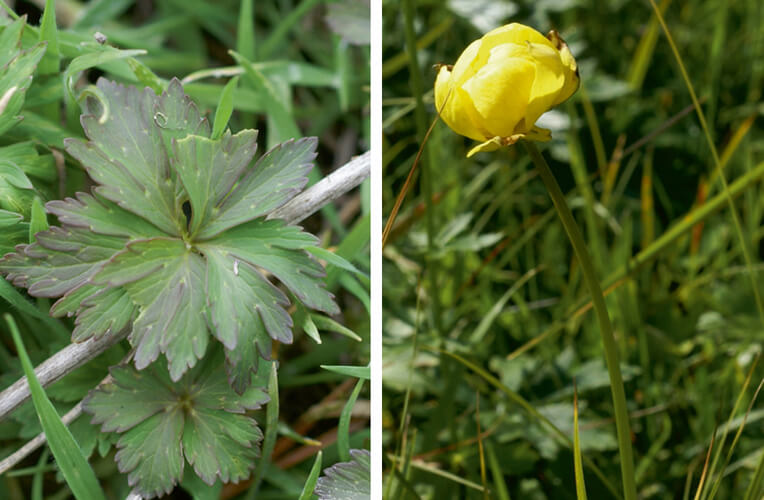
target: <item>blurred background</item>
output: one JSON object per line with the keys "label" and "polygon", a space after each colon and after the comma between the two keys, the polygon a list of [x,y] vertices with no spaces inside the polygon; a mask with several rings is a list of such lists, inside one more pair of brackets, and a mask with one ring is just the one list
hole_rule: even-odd
{"label": "blurred background", "polygon": [[[553,142],[540,144],[583,231],[603,285],[620,352],[633,433],[637,485],[641,498],[695,498],[710,442],[716,436],[701,498],[761,498],[764,406],[753,399],[764,372],[760,363],[764,326],[754,298],[750,270],[763,294],[764,141],[761,94],[764,82],[764,6],[755,1],[664,0],[657,2],[699,99],[754,263],[748,268],[711,151],[675,57],[649,1],[468,1],[384,0],[383,5],[383,215],[387,219],[422,146],[423,150],[412,183],[384,248],[383,274],[385,498],[492,498],[553,499],[576,498],[572,451],[541,419],[546,418],[572,440],[574,379],[578,390],[582,453],[598,468],[583,467],[589,498],[612,498],[621,485],[610,391],[596,319],[588,310],[588,294],[569,243],[543,185],[521,146],[464,158],[473,143],[437,122],[425,144],[422,139],[435,118],[432,87],[438,63],[453,64],[465,46],[491,29],[510,22],[524,23],[543,33],[555,28],[569,45],[579,64],[582,86],[572,99],[543,116],[538,124],[552,130]],[[524,408],[506,394],[517,394],[529,404]]]}

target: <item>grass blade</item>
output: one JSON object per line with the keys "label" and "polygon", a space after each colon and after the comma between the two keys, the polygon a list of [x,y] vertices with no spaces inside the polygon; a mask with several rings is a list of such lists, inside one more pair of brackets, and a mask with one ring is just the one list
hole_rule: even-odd
{"label": "grass blade", "polygon": [[681,75],[686,85],[711,152],[716,172],[722,182],[723,192],[731,213],[734,228],[739,241],[752,286],[755,300],[762,325],[764,325],[764,302],[759,291],[756,275],[753,269],[754,261],[749,243],[753,238],[745,234],[739,215],[735,207],[729,185],[724,174],[719,156],[705,117],[694,89],[676,45],[661,12],[653,0],[649,1],[661,26],[679,67]]}
{"label": "grass blade", "polygon": [[47,218],[43,204],[39,197],[35,197],[32,203],[29,231],[29,242],[34,243],[34,235],[49,228]]}
{"label": "grass blade", "polygon": [[266,417],[266,429],[261,452],[261,456],[255,470],[255,474],[248,492],[247,499],[250,500],[257,498],[257,494],[267,466],[270,463],[277,436],[279,424],[279,393],[277,367],[277,362],[271,363],[271,372],[269,380],[268,389],[270,401],[267,406]]}
{"label": "grass blade", "polygon": [[253,0],[242,0],[239,13],[236,46],[236,51],[244,57],[252,61],[256,61],[256,43],[253,13]]}
{"label": "grass blade", "polygon": [[317,480],[321,470],[322,458],[322,453],[320,449],[316,456],[316,458],[312,467],[301,494],[298,500],[309,500],[312,498],[313,492],[315,488]]}
{"label": "grass blade", "polygon": [[233,111],[233,94],[238,82],[238,76],[233,78],[226,84],[221,93],[214,119],[213,129],[211,139],[216,140],[222,136],[228,123]]}
{"label": "grass blade", "polygon": [[4,318],[9,327],[20,358],[23,369],[29,383],[32,400],[50,448],[61,471],[74,496],[79,500],[105,500],[105,496],[91,467],[79,446],[47,397],[35,374],[34,369],[22,342],[19,331],[13,318],[10,314],[5,314]]}
{"label": "grass blade", "polygon": [[337,438],[337,445],[341,462],[347,462],[351,460],[350,451],[350,442],[349,429],[352,411],[358,396],[365,382],[365,379],[359,379],[354,389],[344,407],[341,413],[338,427]]}
{"label": "grass blade", "polygon": [[39,40],[47,42],[47,49],[40,62],[37,70],[40,75],[45,75],[58,73],[60,62],[60,56],[56,23],[55,0],[46,0],[41,22],[39,34]]}
{"label": "grass blade", "polygon": [[580,445],[579,426],[577,389],[574,382],[574,462],[576,489],[576,495],[578,500],[586,500],[587,497],[583,472],[582,455]]}
{"label": "grass blade", "polygon": [[[472,371],[488,383],[501,391],[512,401],[518,405],[553,432],[568,448],[573,449],[573,444],[568,436],[537,410],[524,398],[503,384],[495,377],[481,367],[456,354],[441,350],[440,352],[454,359],[464,366]],[[583,456],[583,461],[587,464],[612,494],[616,498],[621,498],[619,492],[602,471],[594,462]]]}
{"label": "grass blade", "polygon": [[488,439],[485,444],[488,461],[493,477],[495,493],[497,500],[510,500],[510,498],[507,486],[503,476],[504,473],[491,443]]}

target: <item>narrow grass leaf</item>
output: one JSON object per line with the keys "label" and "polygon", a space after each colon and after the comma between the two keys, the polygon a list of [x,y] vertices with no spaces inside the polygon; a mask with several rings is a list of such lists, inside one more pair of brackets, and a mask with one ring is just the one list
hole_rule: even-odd
{"label": "narrow grass leaf", "polygon": [[271,456],[273,452],[278,432],[279,424],[279,391],[278,382],[277,363],[273,362],[271,366],[268,388],[269,401],[266,412],[266,427],[260,459],[255,469],[255,474],[248,492],[247,500],[254,500],[257,496],[259,488],[267,468],[271,463]]}
{"label": "narrow grass leaf", "polygon": [[343,409],[340,416],[337,433],[337,442],[338,452],[341,460],[345,462],[350,461],[350,444],[349,427],[352,414],[352,410],[364,384],[365,380],[361,377],[358,381]]}
{"label": "narrow grass leaf", "polygon": [[324,260],[330,264],[337,267],[368,278],[366,274],[357,269],[354,265],[344,258],[336,253],[320,247],[312,246],[305,249],[316,257]]}
{"label": "narrow grass leaf", "polygon": [[[441,350],[437,352],[440,352],[454,359],[466,367],[474,372],[488,383],[501,391],[511,400],[517,404],[538,421],[543,424],[555,434],[568,448],[573,449],[573,444],[570,438],[535,408],[525,399],[517,393],[502,383],[495,377],[481,367],[456,354]],[[616,498],[621,498],[621,495],[605,474],[602,471],[591,459],[583,456],[583,460],[592,470],[612,494]]]}
{"label": "narrow grass leaf", "polygon": [[574,382],[574,462],[576,489],[577,500],[586,500],[587,498],[583,471],[582,456],[580,445],[578,403],[577,389]]}
{"label": "narrow grass leaf", "polygon": [[75,99],[74,84],[74,76],[84,70],[99,66],[109,62],[145,54],[148,52],[142,49],[122,50],[117,49],[110,46],[99,46],[95,51],[82,55],[73,59],[68,66],[63,75],[64,84],[69,94],[70,98]]}
{"label": "narrow grass leaf", "polygon": [[737,210],[733,201],[733,196],[723,171],[721,162],[704,114],[691,81],[686,70],[681,56],[662,14],[654,0],[649,1],[667,39],[691,98],[714,161],[714,167],[722,183],[722,192],[728,205],[733,222],[733,226],[737,236],[751,283],[760,321],[764,326],[764,300],[761,296],[753,266],[755,261],[749,243],[754,238],[744,230]]}
{"label": "narrow grass leaf", "polygon": [[253,9],[253,0],[241,0],[241,4],[239,12],[236,45],[236,51],[246,58],[253,61],[257,59],[256,54],[256,43],[254,22]]}
{"label": "narrow grass leaf", "polygon": [[226,84],[221,93],[214,119],[213,129],[211,139],[218,140],[222,135],[229,121],[233,111],[233,94],[239,79],[238,77],[234,77]]}
{"label": "narrow grass leaf", "polygon": [[358,342],[362,342],[362,338],[350,329],[336,321],[328,317],[317,314],[311,314],[310,316],[316,327],[319,329],[327,331],[332,331],[341,334]]}
{"label": "narrow grass leaf", "polygon": [[294,119],[283,102],[277,90],[264,74],[253,66],[251,61],[234,51],[228,52],[244,70],[245,79],[256,92],[263,94],[263,101],[268,117],[272,119],[276,130],[268,130],[268,144],[273,145],[291,138],[298,138],[302,135]]}
{"label": "narrow grass leaf", "polygon": [[312,318],[310,314],[307,314],[307,311],[305,311],[304,319],[302,325],[304,332],[310,337],[318,344],[322,343],[318,329]]}
{"label": "narrow grass leaf", "polygon": [[307,500],[311,499],[321,470],[322,458],[322,453],[319,449],[310,472],[302,491],[299,500]]}
{"label": "narrow grass leaf", "polygon": [[300,19],[323,0],[303,0],[299,5],[289,11],[289,12],[278,25],[277,24],[268,37],[262,44],[258,51],[258,55],[261,60],[268,59],[276,49],[285,45],[285,39],[290,30],[297,24]]}
{"label": "narrow grass leaf", "polygon": [[0,276],[0,297],[23,313],[34,317],[40,320],[59,335],[65,338],[70,335],[69,330],[63,326],[60,322],[39,309],[22,295],[4,278]]}
{"label": "narrow grass leaf", "polygon": [[166,90],[166,83],[159,77],[145,64],[132,57],[127,58],[127,63],[138,81],[142,84],[149,87],[158,94],[160,94]]}
{"label": "narrow grass leaf", "polygon": [[356,366],[328,365],[321,365],[321,369],[322,368],[329,371],[347,376],[352,377],[368,380],[371,378],[370,368],[368,365],[364,367]]}
{"label": "narrow grass leaf", "polygon": [[45,209],[39,197],[35,197],[32,203],[30,220],[29,231],[29,244],[33,243],[35,240],[34,235],[39,232],[48,230],[49,226]]}
{"label": "narrow grass leaf", "polygon": [[93,471],[79,446],[47,397],[35,374],[34,369],[23,345],[19,331],[13,318],[10,314],[4,314],[4,318],[10,330],[19,355],[24,372],[29,384],[32,400],[50,448],[65,479],[75,497],[79,500],[105,500],[104,494]]}
{"label": "narrow grass leaf", "polygon": [[[733,452],[745,426],[745,423],[750,414],[754,404],[764,383],[764,379],[762,379],[753,396],[741,423],[737,430],[720,471],[716,474],[717,478],[707,498],[713,499],[720,486],[725,471],[731,460]],[[759,360],[758,356],[751,367],[731,413],[724,431],[718,451],[712,463],[709,476],[713,477],[715,470],[716,463],[720,455],[729,430],[731,429],[734,416],[749,386]]]}
{"label": "narrow grass leaf", "polygon": [[494,490],[497,500],[510,500],[510,498],[507,486],[503,476],[504,472],[500,464],[490,440],[485,442],[486,450],[486,454],[488,459],[488,463],[492,473],[494,482]]}
{"label": "narrow grass leaf", "polygon": [[54,74],[59,71],[60,60],[60,56],[56,23],[55,0],[46,0],[41,22],[39,34],[39,40],[47,42],[47,48],[38,66],[38,73],[42,75]]}

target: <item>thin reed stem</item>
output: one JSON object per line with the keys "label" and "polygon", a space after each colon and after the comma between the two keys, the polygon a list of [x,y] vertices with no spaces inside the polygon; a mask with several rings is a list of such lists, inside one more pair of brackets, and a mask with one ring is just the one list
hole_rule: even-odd
{"label": "thin reed stem", "polygon": [[550,168],[533,142],[522,141],[548,191],[578,259],[583,277],[592,297],[593,307],[598,318],[610,382],[618,439],[624,495],[624,500],[636,500],[637,496],[633,460],[630,426],[616,343],[601,287],[583,237],[563,194]]}

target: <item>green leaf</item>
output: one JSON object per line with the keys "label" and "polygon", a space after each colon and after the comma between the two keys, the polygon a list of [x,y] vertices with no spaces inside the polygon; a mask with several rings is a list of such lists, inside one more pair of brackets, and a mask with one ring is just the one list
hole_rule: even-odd
{"label": "green leaf", "polygon": [[63,75],[64,83],[72,100],[75,96],[75,92],[73,87],[74,81],[73,77],[82,71],[108,63],[116,60],[123,59],[139,55],[143,55],[147,53],[144,49],[123,50],[117,49],[108,45],[94,45],[89,49],[93,51],[74,58],[69,64]]}
{"label": "green leaf", "polygon": [[238,83],[238,76],[233,78],[226,84],[221,93],[215,115],[213,129],[211,138],[215,140],[219,139],[222,135],[227,125],[233,110],[233,92]]}
{"label": "green leaf", "polygon": [[371,475],[370,467],[371,457],[367,450],[355,450],[349,450],[352,461],[338,463],[324,470],[324,476],[319,478],[315,491],[320,500],[369,500],[371,493],[370,481]]}
{"label": "green leaf", "polygon": [[81,342],[91,338],[97,339],[112,334],[118,334],[129,325],[136,313],[137,309],[127,293],[121,288],[114,288],[106,290],[98,290],[80,302],[81,306],[75,321],[75,328],[72,333],[72,342]]}
{"label": "green leaf", "polygon": [[254,155],[257,148],[257,131],[247,130],[232,136],[228,133],[219,140],[215,141],[199,136],[189,136],[176,142],[174,166],[188,195],[192,210],[189,231],[192,235],[197,233],[200,227],[206,223],[217,210],[216,208],[223,200],[247,167]]}
{"label": "green leaf", "polygon": [[353,408],[362,388],[366,381],[362,378],[357,382],[355,387],[348,400],[344,406],[340,416],[337,432],[337,445],[340,458],[346,461],[350,459],[350,447],[349,443],[350,439],[349,432],[350,421]]}
{"label": "green leaf", "polygon": [[250,372],[256,371],[258,354],[266,359],[270,358],[271,338],[287,343],[292,341],[292,320],[285,308],[289,303],[288,298],[249,264],[230,259],[225,253],[212,248],[205,252],[208,264],[207,271],[207,300],[214,329],[213,334],[226,346],[227,367],[231,384],[240,394],[245,389],[250,377]]}
{"label": "green leaf", "polygon": [[33,74],[46,49],[46,43],[40,43],[27,50],[20,50],[20,38],[27,18],[22,17],[4,29],[0,39],[0,136],[20,122],[21,117],[17,115],[24,102],[26,91],[31,83]]}
{"label": "green leaf", "polygon": [[348,376],[367,380],[371,380],[370,367],[368,366],[363,367],[357,366],[341,366],[325,365],[321,365],[321,368],[332,372],[337,373]]}
{"label": "green leaf", "polygon": [[292,226],[288,226],[277,220],[264,221],[257,220],[236,227],[220,235],[212,242],[199,245],[204,249],[216,249],[271,273],[281,281],[307,306],[333,315],[339,311],[331,293],[326,290],[322,282],[314,278],[324,277],[323,267],[306,253],[293,251],[315,244],[315,238]]}
{"label": "green leaf", "polygon": [[310,500],[314,490],[321,470],[322,456],[322,451],[319,450],[314,461],[314,463],[298,500]]}
{"label": "green leaf", "polygon": [[[278,433],[279,425],[279,414],[280,410],[279,399],[279,389],[277,365],[274,362],[269,368],[267,376],[267,383],[268,397],[270,402],[266,412],[266,432],[263,442],[262,455],[257,465],[250,489],[250,496],[256,496],[265,473],[271,464],[271,458],[275,445]],[[261,381],[265,380],[265,370],[261,370],[262,376]]]}
{"label": "green leaf", "polygon": [[52,332],[56,332],[56,334],[66,336],[70,331],[65,327],[59,322],[49,316],[43,311],[39,309],[23,296],[9,283],[4,279],[0,279],[0,297],[23,313],[35,318],[41,321],[48,326]]}
{"label": "green leaf", "polygon": [[3,159],[20,167],[27,176],[34,177],[47,182],[53,182],[57,180],[58,176],[58,172],[55,165],[55,160],[51,154],[39,154],[33,141],[24,141],[0,148],[0,155]]}
{"label": "green leaf", "polygon": [[291,137],[296,137],[301,135],[298,127],[283,98],[271,80],[247,59],[230,49],[229,53],[244,70],[245,80],[257,93],[264,96],[264,106],[268,116],[274,126],[269,128],[269,144],[272,145],[282,142]]}
{"label": "green leaf", "polygon": [[94,275],[98,268],[122,248],[125,240],[120,237],[96,235],[84,229],[76,228],[64,229],[54,226],[48,230],[37,234],[37,242],[31,245],[19,247],[18,253],[6,255],[0,263],[0,268],[14,285],[28,288],[31,295],[42,297],[55,297],[63,295],[85,283]]}
{"label": "green leaf", "polygon": [[22,169],[16,164],[6,160],[0,160],[0,182],[10,187],[13,187],[21,189],[32,189],[35,188]]}
{"label": "green leaf", "polygon": [[315,138],[303,138],[295,141],[291,140],[273,148],[257,161],[254,167],[248,170],[236,187],[216,210],[213,218],[200,233],[199,238],[208,238],[218,234],[222,231],[265,215],[280,207],[300,191],[307,184],[307,174],[311,170],[317,144]]}
{"label": "green leaf", "polygon": [[143,63],[131,57],[127,59],[128,65],[133,72],[137,80],[157,93],[160,94],[165,90],[165,85],[161,79],[147,66]]}
{"label": "green leaf", "polygon": [[15,344],[28,382],[33,403],[41,424],[45,433],[48,444],[67,483],[77,500],[91,499],[95,500],[106,499],[95,475],[81,449],[47,397],[35,374],[34,369],[24,347],[17,327],[11,315],[5,313],[4,317],[10,329]]}
{"label": "green leaf", "polygon": [[43,75],[59,73],[60,55],[58,45],[58,34],[56,24],[56,19],[55,0],[46,0],[41,22],[39,34],[39,40],[42,42],[47,42],[47,48],[46,53],[40,63],[39,73]]}
{"label": "green leaf", "polygon": [[313,320],[312,316],[306,313],[304,314],[302,325],[304,332],[318,344],[321,344],[322,342],[318,329]]}
{"label": "green leaf", "polygon": [[250,60],[256,60],[256,44],[254,20],[253,9],[253,0],[242,0],[239,13],[236,44],[236,49],[238,53]]}
{"label": "green leaf", "polygon": [[333,331],[341,334],[356,341],[361,342],[363,339],[350,329],[328,317],[316,314],[309,315],[310,316],[316,327],[323,330]]}
{"label": "green leaf", "polygon": [[115,456],[120,472],[128,472],[128,484],[138,489],[143,496],[157,496],[170,493],[177,484],[183,472],[184,463],[182,451],[180,446],[184,428],[184,419],[182,409],[175,407],[170,410],[150,417],[123,434],[116,446],[120,449]]}
{"label": "green leaf", "polygon": [[161,129],[157,123],[156,96],[149,88],[141,92],[133,87],[126,87],[100,79],[97,85],[107,101],[101,103],[103,109],[99,111],[94,103],[87,101],[86,112],[81,119],[85,133],[91,141],[87,143],[72,139],[65,140],[66,150],[82,163],[92,178],[99,184],[95,192],[149,221],[170,235],[179,235],[182,224],[175,207],[175,191],[170,174],[170,169]]}
{"label": "green leaf", "polygon": [[204,355],[209,339],[209,333],[207,328],[204,289],[204,261],[199,255],[186,251],[184,243],[180,240],[156,238],[130,243],[126,250],[115,256],[93,279],[93,283],[112,287],[124,285],[132,300],[142,309],[135,320],[129,340],[136,349],[135,364],[140,370],[155,361],[160,352],[166,355],[173,380],[177,380]]}
{"label": "green leaf", "polygon": [[98,285],[106,285],[114,287],[137,281],[161,269],[171,268],[187,251],[183,240],[172,238],[151,238],[151,239],[130,241],[125,248],[117,253],[107,262],[101,268],[92,278],[91,283]]}
{"label": "green leaf", "polygon": [[32,203],[31,212],[31,218],[29,228],[29,242],[32,243],[35,241],[34,235],[39,232],[48,230],[49,226],[45,209],[39,197],[35,197]]}
{"label": "green leaf", "polygon": [[316,257],[324,260],[328,263],[341,269],[346,270],[364,277],[369,277],[356,268],[353,264],[334,252],[320,247],[313,246],[305,248],[307,251]]}
{"label": "green leaf", "polygon": [[263,439],[262,433],[253,420],[242,415],[200,408],[186,416],[186,425],[193,427],[194,432],[185,432],[182,441],[185,456],[194,469],[197,475],[208,484],[212,486],[218,476],[223,482],[237,482],[248,477],[252,462],[259,456],[256,445]]}
{"label": "green leaf", "polygon": [[6,210],[0,209],[0,228],[4,229],[8,227],[12,227],[23,220],[23,215],[13,212]]}
{"label": "green leaf", "polygon": [[76,198],[68,198],[47,202],[46,207],[51,214],[56,215],[61,223],[77,227],[87,228],[94,232],[109,235],[118,236],[148,238],[165,235],[158,228],[145,219],[123,209],[118,205],[100,196],[94,196],[81,192],[76,194]]}
{"label": "green leaf", "polygon": [[266,383],[263,374],[253,378],[250,389],[239,397],[226,383],[226,376],[221,364],[223,354],[218,350],[209,360],[190,371],[176,385],[171,382],[170,375],[162,364],[155,364],[140,372],[125,364],[111,369],[113,380],[93,391],[83,402],[84,410],[94,415],[93,422],[102,425],[103,432],[117,432],[121,434],[117,445],[120,449],[116,456],[120,471],[129,473],[128,482],[145,496],[169,493],[181,478],[186,460],[204,482],[211,485],[218,479],[235,482],[248,477],[258,453],[258,447],[262,434],[255,421],[242,412],[246,409],[257,409],[268,400],[264,390]]}
{"label": "green leaf", "polygon": [[[271,150],[252,165],[258,133],[252,129],[210,140],[210,126],[174,78],[161,95],[103,80],[86,92],[82,122],[88,142],[67,138],[66,150],[81,162],[96,184],[91,193],[48,203],[47,210],[58,217],[59,225],[37,234],[35,244],[17,246],[16,251],[0,259],[0,269],[15,285],[26,287],[33,297],[61,297],[50,310],[54,316],[76,316],[72,339],[78,342],[130,330],[127,338],[135,350],[133,360],[136,367],[143,370],[163,353],[171,380],[178,381],[205,355],[211,335],[224,345],[227,377],[237,392],[245,395],[260,359],[269,357],[272,339],[291,343],[293,320],[287,312],[290,300],[270,280],[279,280],[305,306],[333,314],[339,309],[323,283],[325,268],[304,249],[315,246],[318,240],[298,227],[265,218],[303,188],[315,154],[316,138],[292,140]],[[14,167],[12,179],[26,188],[32,185],[20,169]],[[8,227],[29,229],[14,217],[4,217]],[[331,321],[332,330],[350,332]]]}

